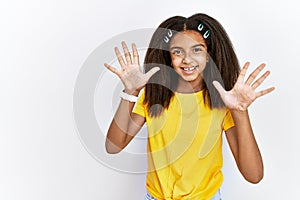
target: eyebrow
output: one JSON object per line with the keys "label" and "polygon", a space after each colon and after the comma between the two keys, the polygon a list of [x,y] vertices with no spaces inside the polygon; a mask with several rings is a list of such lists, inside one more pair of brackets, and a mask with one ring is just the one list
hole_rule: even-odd
{"label": "eyebrow", "polygon": [[[202,44],[197,44],[195,45],[194,45],[190,48],[194,48],[199,46],[206,47]],[[173,46],[175,47],[171,47],[170,50],[178,48],[178,49],[182,49],[184,48],[177,46]]]}

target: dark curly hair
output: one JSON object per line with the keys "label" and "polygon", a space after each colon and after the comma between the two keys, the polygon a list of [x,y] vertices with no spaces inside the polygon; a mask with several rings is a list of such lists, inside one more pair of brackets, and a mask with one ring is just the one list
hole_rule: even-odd
{"label": "dark curly hair", "polygon": [[[220,23],[213,18],[205,14],[199,13],[187,18],[180,16],[175,16],[168,19],[161,23],[152,36],[149,46],[147,50],[144,62],[145,72],[147,72],[154,67],[158,66],[160,67],[160,71],[153,75],[145,86],[145,97],[143,102],[146,106],[148,112],[151,117],[158,117],[164,109],[168,109],[170,102],[173,97],[178,85],[178,75],[173,69],[171,63],[171,58],[169,50],[169,38],[172,39],[176,33],[188,30],[193,30],[198,32],[204,37],[207,47],[207,52],[209,55],[209,59],[203,72],[204,84],[204,90],[203,95],[205,104],[211,108],[224,108],[225,106],[219,94],[212,83],[215,80],[219,81],[223,85],[226,90],[230,90],[234,85],[240,72],[240,68],[237,57],[234,51],[233,46],[226,32]],[[209,38],[204,35],[208,33],[209,30]]]}

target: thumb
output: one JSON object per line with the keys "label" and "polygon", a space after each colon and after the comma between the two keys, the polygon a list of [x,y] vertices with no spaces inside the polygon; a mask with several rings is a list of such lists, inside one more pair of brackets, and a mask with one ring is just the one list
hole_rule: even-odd
{"label": "thumb", "polygon": [[156,72],[160,70],[160,68],[159,67],[155,67],[153,68],[146,73],[145,75],[145,79],[148,81]]}
{"label": "thumb", "polygon": [[217,81],[214,81],[212,82],[215,88],[216,88],[220,95],[222,99],[224,99],[225,93],[226,92],[222,85]]}

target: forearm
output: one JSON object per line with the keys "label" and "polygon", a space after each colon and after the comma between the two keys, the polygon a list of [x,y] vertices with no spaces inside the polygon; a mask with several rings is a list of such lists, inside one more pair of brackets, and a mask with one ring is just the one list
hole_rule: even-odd
{"label": "forearm", "polygon": [[262,179],[263,175],[263,163],[260,151],[255,138],[251,125],[248,113],[247,111],[241,111],[231,110],[232,116],[234,120],[235,124],[237,139],[237,160],[238,166],[241,172],[245,178],[249,181],[254,183],[258,182]]}
{"label": "forearm", "polygon": [[[134,133],[129,133],[128,130],[129,123],[131,119],[131,113],[133,109],[135,103],[134,102],[130,102],[121,98],[121,100],[118,108],[116,112],[109,128],[108,131],[106,139],[106,147],[108,152],[112,153],[116,153],[118,152],[126,146],[127,142],[128,135],[132,134]],[[136,96],[138,95],[138,92],[133,92],[135,93],[130,93]]]}

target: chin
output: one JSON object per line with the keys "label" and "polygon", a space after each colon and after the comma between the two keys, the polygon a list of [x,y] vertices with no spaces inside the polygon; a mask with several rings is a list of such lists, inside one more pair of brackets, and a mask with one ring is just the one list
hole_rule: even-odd
{"label": "chin", "polygon": [[196,81],[199,79],[201,79],[201,75],[200,74],[196,74],[192,76],[181,75],[181,78],[185,81],[189,82]]}

